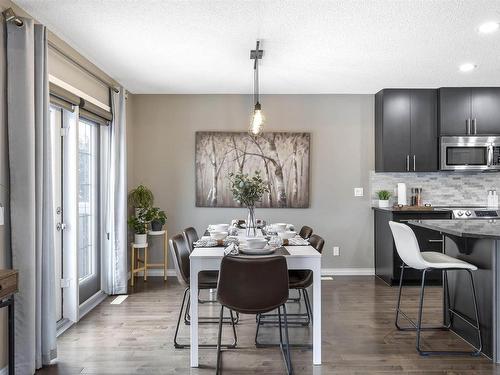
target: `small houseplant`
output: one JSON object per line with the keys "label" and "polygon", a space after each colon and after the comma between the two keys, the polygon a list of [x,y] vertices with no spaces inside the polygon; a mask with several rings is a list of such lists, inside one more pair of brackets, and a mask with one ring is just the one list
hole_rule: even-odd
{"label": "small houseplant", "polygon": [[139,185],[134,189],[129,192],[128,197],[128,201],[129,205],[135,208],[136,210],[142,208],[147,208],[152,207],[154,200],[154,196],[150,189],[149,189],[143,185]]}
{"label": "small houseplant", "polygon": [[379,207],[389,207],[389,200],[391,196],[391,194],[389,191],[385,190],[381,190],[377,192],[377,194],[379,201],[378,200]]}
{"label": "small houseplant", "polygon": [[141,211],[138,216],[133,216],[129,218],[128,223],[129,227],[134,231],[134,244],[143,244],[147,243],[147,228],[148,222],[144,221],[143,212]]}
{"label": "small houseplant", "polygon": [[161,231],[166,223],[167,217],[164,211],[160,210],[160,208],[156,207],[154,207],[148,210],[147,220],[151,222],[151,227],[152,231]]}
{"label": "small houseplant", "polygon": [[246,224],[246,228],[247,236],[256,236],[255,204],[261,200],[263,195],[269,191],[267,185],[260,175],[260,171],[256,171],[252,177],[251,175],[242,173],[229,173],[230,189],[235,200],[248,208],[248,216]]}

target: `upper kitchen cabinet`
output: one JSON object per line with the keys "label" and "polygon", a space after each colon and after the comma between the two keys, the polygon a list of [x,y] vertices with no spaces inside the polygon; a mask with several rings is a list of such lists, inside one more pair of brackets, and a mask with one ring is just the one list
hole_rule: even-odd
{"label": "upper kitchen cabinet", "polygon": [[500,134],[500,88],[441,88],[439,91],[439,132],[441,136],[494,135]]}
{"label": "upper kitchen cabinet", "polygon": [[405,172],[438,171],[437,102],[437,90],[431,89],[384,89],[376,94],[375,99],[375,172]]}

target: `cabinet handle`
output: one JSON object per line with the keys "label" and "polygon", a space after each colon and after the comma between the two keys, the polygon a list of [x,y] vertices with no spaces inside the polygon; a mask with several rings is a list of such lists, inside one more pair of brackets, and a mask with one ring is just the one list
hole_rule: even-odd
{"label": "cabinet handle", "polygon": [[441,239],[437,240],[431,239],[427,241],[430,243],[443,243],[443,240]]}
{"label": "cabinet handle", "polygon": [[471,121],[469,117],[466,121],[466,131],[467,135],[470,135],[471,133]]}
{"label": "cabinet handle", "polygon": [[413,155],[413,170],[415,173],[416,169],[416,155]]}
{"label": "cabinet handle", "polygon": [[475,117],[472,121],[472,125],[474,134],[476,135],[477,133],[477,121]]}
{"label": "cabinet handle", "polygon": [[409,171],[410,171],[410,166],[409,155],[407,155],[406,158],[406,170]]}

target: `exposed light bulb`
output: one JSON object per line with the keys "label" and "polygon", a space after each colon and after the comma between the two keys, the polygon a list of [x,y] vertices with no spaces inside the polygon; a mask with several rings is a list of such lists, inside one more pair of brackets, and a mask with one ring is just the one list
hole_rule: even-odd
{"label": "exposed light bulb", "polygon": [[461,65],[460,64],[459,70],[462,72],[469,72],[477,68],[477,65],[476,65],[472,63],[465,63]]}
{"label": "exposed light bulb", "polygon": [[250,127],[250,133],[255,136],[260,134],[262,132],[264,121],[264,117],[261,110],[261,106],[260,103],[256,103],[252,120]]}
{"label": "exposed light bulb", "polygon": [[479,32],[485,34],[489,34],[494,32],[498,30],[500,26],[500,24],[497,22],[487,22],[482,24],[481,24],[478,29]]}

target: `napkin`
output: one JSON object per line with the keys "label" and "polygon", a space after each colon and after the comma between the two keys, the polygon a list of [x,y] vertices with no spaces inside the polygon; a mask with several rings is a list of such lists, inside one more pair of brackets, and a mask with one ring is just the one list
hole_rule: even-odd
{"label": "napkin", "polygon": [[233,242],[234,243],[230,243],[224,250],[224,256],[233,255],[238,255],[239,253],[239,249],[237,244]]}

